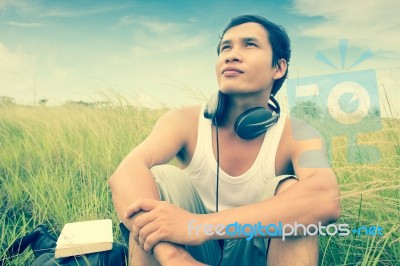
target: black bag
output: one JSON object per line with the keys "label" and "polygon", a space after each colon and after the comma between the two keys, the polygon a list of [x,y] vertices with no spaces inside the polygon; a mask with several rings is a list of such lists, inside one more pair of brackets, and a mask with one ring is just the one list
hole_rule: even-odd
{"label": "black bag", "polygon": [[[113,245],[112,250],[78,256],[74,256],[62,258],[55,258],[54,256],[56,244],[56,238],[50,235],[46,227],[42,225],[39,225],[29,234],[15,240],[13,244],[6,250],[6,257],[11,258],[22,253],[30,245],[36,259],[34,261],[31,265],[36,266],[50,266],[63,265],[67,266],[88,265],[98,265],[102,266],[109,265],[127,265],[128,257],[128,249],[126,245],[115,243]],[[0,261],[0,266],[5,265],[4,259]]]}

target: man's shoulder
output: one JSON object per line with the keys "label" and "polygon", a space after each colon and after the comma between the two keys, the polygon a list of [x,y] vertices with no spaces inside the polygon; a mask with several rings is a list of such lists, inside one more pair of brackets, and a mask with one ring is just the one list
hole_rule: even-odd
{"label": "man's shoulder", "polygon": [[305,121],[298,118],[287,115],[283,131],[281,137],[280,143],[281,149],[279,150],[287,155],[287,158],[291,158],[293,154],[305,149],[320,145],[322,138],[321,134],[311,125]]}
{"label": "man's shoulder", "polygon": [[162,119],[169,120],[171,120],[171,122],[180,122],[178,121],[185,122],[191,122],[194,120],[198,120],[200,114],[201,106],[199,105],[195,105],[193,106],[189,106],[172,109],[165,113],[162,117]]}
{"label": "man's shoulder", "polygon": [[185,132],[190,131],[194,128],[194,125],[197,125],[199,120],[201,105],[195,106],[190,106],[172,109],[163,114],[157,122],[156,125],[157,130],[185,131]]}
{"label": "man's shoulder", "polygon": [[311,125],[305,121],[301,119],[287,115],[286,118],[284,131],[287,133],[282,137],[287,137],[291,138],[296,141],[306,140],[319,139],[321,138],[321,134]]}

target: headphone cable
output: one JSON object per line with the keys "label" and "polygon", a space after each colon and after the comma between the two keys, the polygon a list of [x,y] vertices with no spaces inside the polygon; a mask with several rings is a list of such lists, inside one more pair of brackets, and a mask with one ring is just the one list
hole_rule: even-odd
{"label": "headphone cable", "polygon": [[[216,176],[216,212],[218,212],[218,204],[219,184],[219,142],[218,129],[218,125],[217,121],[215,121],[216,131],[216,156],[217,163]],[[223,258],[224,248],[224,240],[221,239],[217,241],[221,249],[221,255],[218,264],[218,266],[221,264]]]}
{"label": "headphone cable", "polygon": [[219,142],[218,129],[218,125],[217,121],[215,121],[216,131],[216,149],[217,161],[216,178],[216,211],[217,213],[219,209],[218,206],[219,205],[218,203],[219,185]]}

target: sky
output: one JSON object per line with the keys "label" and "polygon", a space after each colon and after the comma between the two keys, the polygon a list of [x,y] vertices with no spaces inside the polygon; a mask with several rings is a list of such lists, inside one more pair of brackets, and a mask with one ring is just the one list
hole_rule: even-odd
{"label": "sky", "polygon": [[[216,48],[220,33],[231,18],[244,14],[257,14],[285,27],[291,39],[292,55],[289,71],[289,79],[298,79],[311,76],[323,76],[371,69],[375,71],[381,110],[384,115],[400,116],[400,94],[399,90],[400,72],[400,20],[398,14],[400,3],[396,0],[362,0],[358,1],[338,0],[305,0],[261,1],[252,0],[230,1],[148,0],[97,1],[21,0],[0,0],[0,96],[12,97],[17,103],[34,104],[43,99],[48,100],[48,104],[62,104],[68,101],[88,101],[119,100],[151,107],[165,106],[174,107],[201,102],[218,89],[214,68],[217,57]],[[286,84],[279,94],[285,100]],[[365,59],[354,65],[358,58]],[[345,42],[348,48],[343,50]]]}

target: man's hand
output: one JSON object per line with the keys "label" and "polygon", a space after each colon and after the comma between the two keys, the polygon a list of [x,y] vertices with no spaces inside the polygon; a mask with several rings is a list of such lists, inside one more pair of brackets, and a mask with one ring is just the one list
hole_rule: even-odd
{"label": "man's hand", "polygon": [[132,233],[134,238],[139,244],[144,251],[151,253],[153,247],[161,241],[171,242],[176,244],[195,245],[202,244],[205,240],[204,235],[190,236],[188,230],[189,221],[194,220],[198,221],[201,219],[201,215],[190,213],[176,206],[164,201],[160,201],[152,199],[142,199],[134,202],[129,206],[124,216],[128,218],[140,211],[145,211],[141,215],[135,218],[134,225],[132,229]]}

